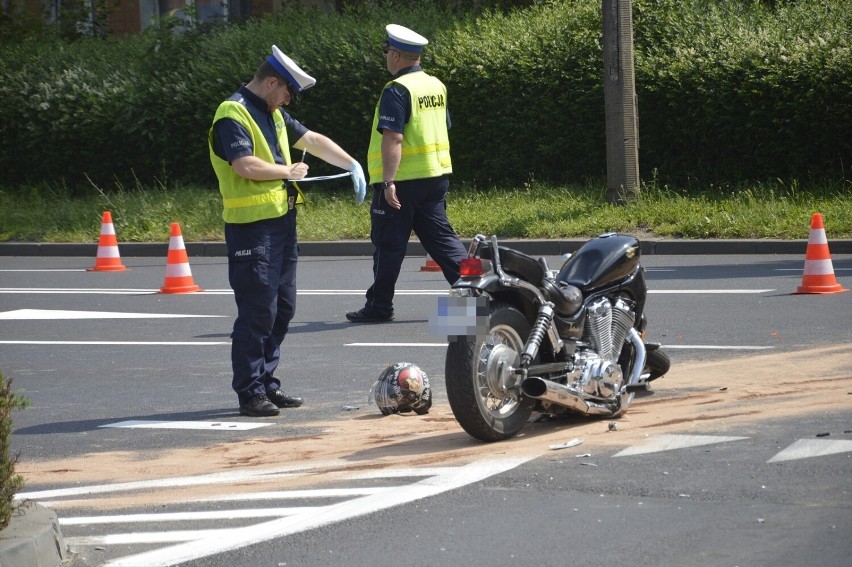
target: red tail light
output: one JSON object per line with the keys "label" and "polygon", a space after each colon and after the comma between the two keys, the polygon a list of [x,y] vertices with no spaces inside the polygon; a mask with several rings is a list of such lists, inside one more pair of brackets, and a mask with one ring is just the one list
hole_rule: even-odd
{"label": "red tail light", "polygon": [[460,265],[460,277],[476,277],[481,276],[486,273],[481,258],[466,258],[461,260]]}

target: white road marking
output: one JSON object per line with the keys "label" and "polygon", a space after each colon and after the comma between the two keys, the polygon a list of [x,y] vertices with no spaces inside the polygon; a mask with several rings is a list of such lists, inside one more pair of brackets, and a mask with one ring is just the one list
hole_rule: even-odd
{"label": "white road marking", "polygon": [[[366,487],[362,488],[311,489],[268,492],[254,492],[194,500],[191,502],[240,502],[258,500],[272,500],[306,498],[330,498],[360,496],[383,493],[388,490],[396,490],[396,487]],[[419,473],[419,476],[431,476],[426,473]],[[378,476],[374,478],[385,478],[385,476]],[[407,476],[416,476],[409,473]]]}
{"label": "white road marking", "polygon": [[648,294],[758,294],[772,292],[776,289],[693,289],[689,290],[648,290]]}
{"label": "white road marking", "polygon": [[283,517],[303,513],[312,509],[312,507],[281,507],[279,508],[266,508],[188,512],[137,514],[59,518],[59,523],[64,526],[81,525],[92,525],[115,524],[178,521],[204,521],[208,520]]}
{"label": "white road marking", "polygon": [[[341,471],[346,479],[422,478],[409,484],[350,488],[308,489],[227,495],[184,502],[234,502],[324,498],[349,498],[343,501],[319,506],[289,506],[240,509],[94,516],[64,517],[58,521],[64,526],[150,524],[159,527],[165,522],[218,522],[233,520],[270,519],[264,522],[238,527],[167,531],[135,531],[127,533],[63,537],[69,547],[150,544],[161,544],[165,547],[115,559],[105,563],[105,567],[164,566],[195,560],[359,517],[465,486],[514,468],[534,458],[528,456],[511,459],[485,460],[454,467],[435,467]],[[339,470],[339,463],[332,461],[264,471],[244,471],[130,483],[63,489],[18,495],[18,498],[36,499],[45,496],[67,495],[69,491],[85,496],[116,491],[140,490],[168,486],[191,486],[223,482],[232,483],[261,482],[295,474],[313,475],[320,469]],[[748,439],[744,437],[697,435],[660,435],[652,437],[643,445],[622,450],[613,457],[643,454]],[[769,462],[828,455],[852,451],[852,441],[800,440],[772,458]]]}
{"label": "white road marking", "polygon": [[675,345],[665,344],[661,347],[668,350],[671,349],[675,349],[684,350],[689,349],[712,350],[762,350],[773,349],[776,347],[770,346],[755,346],[733,345],[728,346],[722,345]]}
{"label": "white road marking", "polygon": [[847,452],[852,452],[852,440],[801,439],[800,439],[771,458],[767,462],[778,462],[816,457]]}
{"label": "white road marking", "polygon": [[[801,273],[804,271],[804,268],[778,268],[774,270],[776,271],[783,272],[787,271],[791,271]],[[834,271],[852,271],[852,268],[833,267]]]}
{"label": "white road marking", "polygon": [[[105,562],[107,567],[123,567],[144,565],[148,567],[166,566],[199,559],[251,545],[355,518],[460,488],[512,469],[534,458],[526,456],[493,460],[483,460],[456,467],[405,469],[405,473],[415,477],[430,475],[403,486],[376,486],[353,489],[305,490],[275,492],[273,498],[291,498],[356,496],[343,501],[321,506],[269,508],[250,510],[96,516],[63,518],[62,525],[115,524],[172,521],[194,521],[255,518],[274,518],[262,523],[226,529],[212,529],[109,534],[101,536],[64,537],[69,546],[153,543],[171,543],[176,544]],[[160,486],[195,485],[228,478],[228,482],[245,482],[240,477],[256,480],[274,479],[280,471],[228,473],[178,479],[160,479]],[[82,494],[111,492],[115,490],[147,489],[152,481],[119,485],[66,489]],[[19,498],[36,499],[65,492],[61,489],[39,493],[21,494]],[[397,478],[397,471],[382,470],[371,473],[374,478]],[[317,467],[317,463],[303,467],[304,474],[311,474],[310,467]],[[296,468],[289,468],[283,474],[294,473]],[[365,474],[361,470],[353,475]]]}
{"label": "white road marking", "polygon": [[401,478],[402,477],[425,476],[434,476],[447,474],[454,469],[451,467],[413,467],[411,468],[400,468],[360,471],[352,473],[348,478],[355,479]]}
{"label": "white road marking", "polygon": [[641,445],[627,448],[614,455],[614,457],[628,456],[658,452],[693,447],[739,440],[748,439],[748,437],[734,437],[699,435],[657,435],[649,438],[648,442]]}
{"label": "white road marking", "polygon": [[0,288],[0,293],[13,294],[110,294],[148,294],[159,293],[159,289],[121,288],[123,289],[113,288]]}
{"label": "white road marking", "polygon": [[196,318],[225,317],[222,315],[199,315],[185,314],[139,313],[115,312],[59,310],[25,309],[13,310],[15,311],[0,312],[0,320],[71,320],[94,319],[145,319],[168,318]]}
{"label": "white road marking", "polygon": [[231,422],[173,421],[130,420],[98,426],[102,428],[136,428],[159,429],[202,430],[215,430],[220,431],[224,430],[239,431],[255,429],[272,425],[272,423],[244,422]]}
{"label": "white road marking", "polygon": [[[39,341],[35,340],[27,341],[0,340],[0,345],[31,345],[102,346],[212,346],[231,345],[229,341],[215,342],[211,341],[205,342],[199,341],[185,342],[129,341]],[[698,349],[696,350],[767,350],[776,348],[771,346],[716,345],[662,345],[664,349],[679,350]],[[360,342],[356,343],[345,343],[344,346],[351,347],[389,347],[446,348],[448,343],[395,343],[385,342],[377,343]]]}
{"label": "white road marking", "polygon": [[[71,288],[0,288],[0,294],[99,294],[132,295],[160,294],[159,289]],[[776,291],[775,289],[706,289],[684,290],[656,290],[652,289],[647,292],[653,294],[758,294]],[[347,290],[341,289],[299,289],[296,294],[307,296],[317,295],[322,296],[351,295],[362,296],[366,291],[362,289]],[[395,295],[424,296],[440,296],[448,294],[448,289],[423,289],[421,290],[396,290]],[[231,289],[204,289],[188,295],[229,295],[233,293]]]}
{"label": "white road marking", "polygon": [[324,463],[307,463],[274,469],[254,471],[233,471],[194,476],[147,480],[59,489],[19,493],[15,495],[15,500],[39,500],[92,495],[137,490],[191,486],[204,486],[209,485],[272,479],[293,475],[305,470],[335,465],[336,461],[331,461]]}
{"label": "white road marking", "polygon": [[230,342],[204,342],[200,341],[192,342],[183,341],[167,342],[120,341],[16,341],[1,340],[0,344],[19,345],[60,345],[83,346],[87,345],[102,346],[207,346],[230,345]]}
{"label": "white road marking", "polygon": [[[690,349],[713,350],[762,350],[773,349],[776,347],[770,346],[752,346],[730,345],[673,345],[663,344],[661,348],[668,349],[677,349],[681,350]],[[375,343],[360,342],[356,343],[345,343],[344,346],[359,347],[441,347],[446,348],[448,343],[389,343],[391,342]]]}
{"label": "white road marking", "polygon": [[[29,288],[0,288],[0,294],[101,294],[124,295],[137,295],[160,294],[159,289],[143,288]],[[297,295],[319,295],[324,296],[347,295],[354,295],[361,296],[365,294],[365,289],[341,290],[327,289],[321,290],[299,289]],[[396,290],[395,295],[444,295],[448,294],[448,289],[431,290],[425,289],[423,290]],[[231,289],[202,289],[189,295],[229,295],[233,293]]]}
{"label": "white road marking", "polygon": [[[172,543],[191,542],[203,537],[215,538],[224,537],[232,533],[234,529],[211,529],[207,530],[186,530],[162,532],[138,532],[122,534],[108,534],[101,536],[68,537],[63,539],[70,548],[87,545],[92,546],[97,545],[101,546],[141,544]],[[147,563],[128,563],[137,567],[147,566]]]}
{"label": "white road marking", "polygon": [[343,346],[366,347],[441,347],[446,348],[448,343],[347,343]]}

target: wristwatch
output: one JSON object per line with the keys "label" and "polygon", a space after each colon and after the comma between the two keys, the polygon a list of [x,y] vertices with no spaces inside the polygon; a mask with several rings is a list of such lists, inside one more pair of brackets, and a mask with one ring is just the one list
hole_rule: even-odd
{"label": "wristwatch", "polygon": [[393,180],[389,181],[383,181],[382,184],[381,183],[383,189],[386,189],[390,187],[395,185]]}

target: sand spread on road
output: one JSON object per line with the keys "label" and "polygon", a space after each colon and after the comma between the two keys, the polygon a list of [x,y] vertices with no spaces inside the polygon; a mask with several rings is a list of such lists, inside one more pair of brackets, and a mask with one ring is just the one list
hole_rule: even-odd
{"label": "sand spread on road", "polygon": [[[15,468],[26,480],[25,491],[36,485],[80,486],[201,475],[239,470],[266,471],[298,466],[303,473],[228,485],[227,492],[282,490],[333,484],[363,469],[457,465],[479,459],[512,456],[535,456],[549,453],[549,446],[580,438],[583,446],[569,451],[587,452],[603,446],[629,446],[649,436],[666,433],[719,434],[728,431],[742,434],[744,424],[817,412],[848,411],[852,405],[852,346],[833,347],[746,357],[721,361],[674,365],[667,376],[653,383],[653,395],[637,396],[627,414],[616,421],[615,431],[609,425],[614,420],[581,418],[532,421],[513,439],[497,443],[482,443],[470,437],[458,426],[447,403],[437,403],[427,415],[402,414],[384,417],[372,406],[332,421],[305,423],[305,434],[276,439],[257,438],[203,447],[140,453],[130,451],[93,453],[67,459],[39,462],[20,461]],[[109,494],[108,507],[153,506],[223,493],[221,483],[192,487],[134,490]],[[51,503],[52,507],[87,507],[87,498],[69,498]],[[106,507],[104,498],[98,498],[97,507]]]}

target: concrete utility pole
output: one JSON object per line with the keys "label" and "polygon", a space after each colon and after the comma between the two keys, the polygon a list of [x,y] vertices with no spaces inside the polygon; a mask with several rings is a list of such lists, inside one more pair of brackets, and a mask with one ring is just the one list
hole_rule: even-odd
{"label": "concrete utility pole", "polygon": [[632,0],[602,0],[604,68],[604,89],[606,122],[607,198],[610,203],[622,204],[635,198],[640,189],[638,154],[638,121],[634,74]]}

